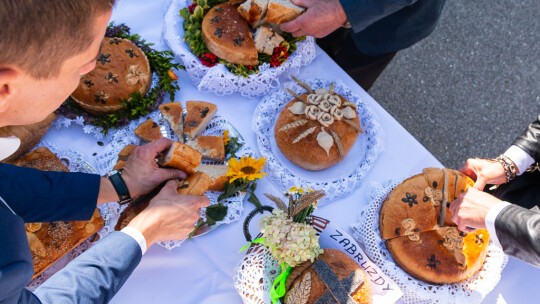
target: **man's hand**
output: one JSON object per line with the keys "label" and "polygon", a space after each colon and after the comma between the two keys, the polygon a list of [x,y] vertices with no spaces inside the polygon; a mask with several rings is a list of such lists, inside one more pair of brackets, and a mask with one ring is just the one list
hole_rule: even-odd
{"label": "man's hand", "polygon": [[201,208],[209,206],[210,200],[205,196],[197,196],[179,195],[177,191],[179,184],[178,180],[170,180],[163,188],[157,196],[152,199],[148,207],[133,219],[127,226],[134,227],[142,233],[146,240],[147,248],[156,242],[160,241],[179,240],[186,238],[189,233],[194,229],[194,223],[199,219]]}
{"label": "man's hand", "polygon": [[449,209],[452,213],[452,221],[457,224],[459,231],[471,232],[477,229],[485,229],[485,219],[490,209],[495,205],[501,201],[492,195],[491,195],[474,188],[469,188],[463,193],[453,202],[451,204]]}
{"label": "man's hand", "polygon": [[162,152],[171,146],[173,141],[166,138],[162,138],[154,142],[135,148],[126,163],[123,169],[122,175],[132,197],[134,198],[151,191],[163,182],[172,179],[185,179],[187,175],[182,171],[175,169],[170,169],[160,168],[154,161],[158,154]]}
{"label": "man's hand", "polygon": [[506,177],[504,169],[502,165],[498,162],[485,159],[468,159],[465,164],[458,170],[471,178],[476,181],[474,188],[482,191],[486,184],[494,184],[498,185],[506,182]]}
{"label": "man's hand", "polygon": [[305,35],[313,36],[317,38],[321,38],[326,36],[344,25],[347,19],[346,15],[343,8],[338,0],[291,0],[291,2],[299,6],[306,8],[306,11],[296,19],[286,23],[282,23],[280,27],[282,31],[289,32],[295,37],[299,37]]}

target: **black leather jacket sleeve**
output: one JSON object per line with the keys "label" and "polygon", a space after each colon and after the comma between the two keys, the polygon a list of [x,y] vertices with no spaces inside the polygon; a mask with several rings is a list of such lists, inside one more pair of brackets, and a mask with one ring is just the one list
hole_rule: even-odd
{"label": "black leather jacket sleeve", "polygon": [[540,269],[540,213],[512,204],[503,209],[496,218],[495,225],[496,234],[503,249],[506,254],[528,263]]}
{"label": "black leather jacket sleeve", "polygon": [[519,147],[529,154],[536,162],[540,161],[540,115],[536,118],[538,119],[529,125],[522,135],[515,139],[513,144]]}

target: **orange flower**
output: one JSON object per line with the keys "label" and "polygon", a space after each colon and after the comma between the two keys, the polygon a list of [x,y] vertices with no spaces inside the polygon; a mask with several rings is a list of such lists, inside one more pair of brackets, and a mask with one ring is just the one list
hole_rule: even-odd
{"label": "orange flower", "polygon": [[173,80],[175,81],[178,80],[178,76],[171,70],[168,71],[168,76]]}

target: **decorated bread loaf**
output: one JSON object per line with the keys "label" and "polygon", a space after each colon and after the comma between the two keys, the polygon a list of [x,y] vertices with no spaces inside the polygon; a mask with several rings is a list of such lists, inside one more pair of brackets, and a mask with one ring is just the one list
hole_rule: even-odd
{"label": "decorated bread loaf", "polygon": [[214,54],[218,57],[235,64],[250,65],[258,65],[258,55],[253,40],[249,26],[246,20],[241,17],[236,8],[229,3],[226,2],[215,6],[207,13],[202,22],[202,32],[206,47]]}
{"label": "decorated bread loaf", "polygon": [[291,304],[338,303],[354,303],[363,304],[372,303],[371,289],[368,280],[358,264],[346,254],[339,250],[333,249],[324,249],[324,253],[319,256],[313,263],[309,261],[305,262],[294,268],[287,280],[286,285],[288,291],[285,297],[285,304]]}
{"label": "decorated bread loaf", "polygon": [[438,284],[454,283],[467,279],[479,270],[485,260],[489,239],[489,233],[485,230],[480,230],[467,234],[459,231],[454,223],[450,220],[451,214],[447,205],[474,183],[471,179],[457,171],[448,169],[426,168],[423,173],[414,176],[404,181],[391,192],[383,204],[380,214],[379,225],[381,236],[394,260],[401,268],[414,277],[426,282]]}
{"label": "decorated bread loaf", "polygon": [[358,133],[362,132],[355,105],[341,96],[326,89],[320,89],[297,96],[286,105],[277,119],[274,132],[277,145],[285,157],[298,166],[307,170],[317,171],[325,169],[339,162],[346,156],[358,137]]}
{"label": "decorated bread loaf", "polygon": [[[103,220],[98,210],[96,208],[93,215],[89,221],[54,222],[48,223],[29,223],[25,224],[27,236],[32,256],[34,271],[34,278],[36,277],[53,264],[69,252],[98,231],[103,225]],[[44,171],[52,171],[69,172],[68,168],[49,150],[44,147],[40,147],[14,162],[13,164],[19,166],[32,168]]]}
{"label": "decorated bread loaf", "polygon": [[97,115],[102,115],[114,113],[124,108],[123,100],[130,100],[130,94],[137,92],[144,96],[148,91],[151,85],[151,80],[152,76],[148,60],[142,50],[126,39],[105,37],[102,43],[102,48],[97,60],[95,69],[81,77],[79,85],[72,95],[72,98],[84,109],[88,112]]}

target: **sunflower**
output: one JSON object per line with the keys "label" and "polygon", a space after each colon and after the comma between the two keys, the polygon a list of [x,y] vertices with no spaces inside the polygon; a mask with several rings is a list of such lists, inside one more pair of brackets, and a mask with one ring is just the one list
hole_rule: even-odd
{"label": "sunflower", "polygon": [[228,130],[224,130],[223,136],[223,140],[224,146],[227,146],[230,140],[229,133],[229,131]]}
{"label": "sunflower", "polygon": [[264,167],[266,158],[253,159],[251,156],[243,157],[239,160],[233,157],[228,161],[229,169],[226,176],[230,178],[229,183],[233,183],[237,179],[241,179],[251,181],[258,179],[262,179],[267,174],[261,171]]}

